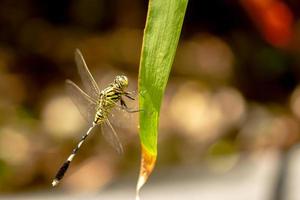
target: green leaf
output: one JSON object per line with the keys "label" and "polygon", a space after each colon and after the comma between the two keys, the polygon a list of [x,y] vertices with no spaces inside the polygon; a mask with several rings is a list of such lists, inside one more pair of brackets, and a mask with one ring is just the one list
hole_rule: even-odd
{"label": "green leaf", "polygon": [[140,133],[139,133],[142,146],[142,156],[140,176],[137,189],[139,189],[144,183],[139,186],[141,178],[145,181],[150,174],[155,164],[157,153],[157,143],[159,119],[161,104],[176,51],[181,31],[188,0],[150,0],[149,3],[148,12],[144,34],[139,73],[139,106],[141,110],[139,119],[140,129]]}

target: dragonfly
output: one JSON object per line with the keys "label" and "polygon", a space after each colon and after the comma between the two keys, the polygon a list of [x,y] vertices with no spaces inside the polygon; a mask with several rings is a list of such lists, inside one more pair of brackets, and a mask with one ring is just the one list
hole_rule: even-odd
{"label": "dragonfly", "polygon": [[[84,91],[71,80],[66,80],[66,89],[71,99],[90,126],[86,133],[82,136],[77,145],[67,159],[61,166],[52,182],[52,186],[56,186],[60,182],[78,151],[86,139],[90,134],[93,128],[97,126],[101,126],[101,131],[104,137],[114,148],[119,154],[123,153],[123,147],[113,126],[110,121],[111,114],[114,109],[119,109],[124,110],[130,113],[138,112],[138,110],[133,110],[129,109],[123,97],[125,97],[131,100],[135,100],[131,92],[126,91],[128,84],[128,78],[124,75],[119,75],[115,77],[114,81],[101,91],[89,70],[82,54],[79,49],[75,49],[75,60],[79,74],[81,78],[85,91]],[[106,126],[108,131],[102,130]]]}

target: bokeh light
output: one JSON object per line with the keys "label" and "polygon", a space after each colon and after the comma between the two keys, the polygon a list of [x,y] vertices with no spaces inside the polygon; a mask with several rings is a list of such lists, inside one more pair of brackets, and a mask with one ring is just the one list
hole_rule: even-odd
{"label": "bokeh light", "polygon": [[58,97],[51,99],[50,100],[46,105],[43,114],[43,124],[48,132],[49,134],[53,134],[56,137],[73,137],[76,135],[76,131],[79,130],[84,127],[84,123],[82,117],[74,105],[71,101],[67,96],[61,96],[63,97]]}

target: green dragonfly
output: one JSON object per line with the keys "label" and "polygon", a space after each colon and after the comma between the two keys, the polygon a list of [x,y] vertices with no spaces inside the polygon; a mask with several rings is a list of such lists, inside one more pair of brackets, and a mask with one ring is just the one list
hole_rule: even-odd
{"label": "green dragonfly", "polygon": [[[85,91],[81,90],[80,87],[70,80],[66,80],[66,89],[73,102],[77,107],[84,118],[90,125],[90,127],[80,140],[77,145],[58,171],[52,183],[53,187],[57,185],[63,177],[73,159],[84,142],[91,132],[94,127],[99,126],[101,127],[103,136],[114,148],[119,153],[123,153],[123,148],[118,136],[109,119],[113,110],[118,109],[124,110],[130,113],[138,112],[138,110],[129,110],[123,98],[124,97],[134,100],[131,92],[126,91],[128,84],[128,78],[123,75],[116,76],[113,82],[104,89],[100,90],[95,80],[90,72],[80,51],[76,48],[75,55],[75,60],[79,74],[83,83]],[[102,128],[107,127],[105,132]]]}

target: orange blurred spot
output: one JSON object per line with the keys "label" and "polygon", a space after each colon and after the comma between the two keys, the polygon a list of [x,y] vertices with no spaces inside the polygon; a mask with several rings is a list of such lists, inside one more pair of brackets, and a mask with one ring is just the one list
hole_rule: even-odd
{"label": "orange blurred spot", "polygon": [[292,38],[293,34],[293,29],[294,19],[292,13],[288,7],[285,3],[279,0],[242,0],[242,4],[252,19],[263,35],[266,40],[273,45],[277,47],[283,47],[287,46],[290,42]]}

